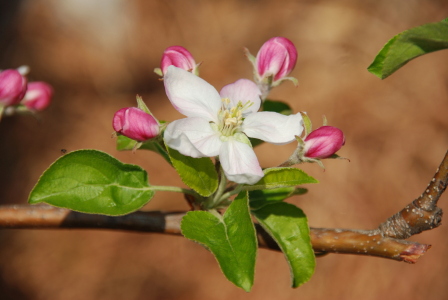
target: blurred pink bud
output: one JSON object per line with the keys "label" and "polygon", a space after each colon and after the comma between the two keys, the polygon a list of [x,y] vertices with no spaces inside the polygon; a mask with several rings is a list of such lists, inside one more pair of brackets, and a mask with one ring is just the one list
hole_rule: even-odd
{"label": "blurred pink bud", "polygon": [[314,158],[318,159],[327,158],[331,156],[337,152],[345,143],[345,138],[343,132],[339,129],[335,127],[329,126],[323,126],[311,132],[304,140],[305,144],[304,149],[305,153],[304,156],[310,158]]}
{"label": "blurred pink bud", "polygon": [[50,104],[53,93],[52,87],[48,84],[44,82],[30,82],[28,86],[26,93],[21,103],[26,106],[29,110],[39,111],[43,110]]}
{"label": "blurred pink bud", "polygon": [[17,104],[21,101],[25,94],[27,87],[27,81],[26,77],[22,76],[17,70],[13,69],[8,69],[0,72],[0,105],[8,106]]}
{"label": "blurred pink bud", "polygon": [[163,54],[161,62],[161,69],[163,74],[166,74],[167,69],[170,65],[174,65],[174,66],[185,70],[190,71],[195,75],[196,65],[195,60],[189,51],[183,47],[179,46],[171,46],[166,49]]}
{"label": "blurred pink bud", "polygon": [[267,77],[271,75],[274,75],[273,82],[277,81],[287,76],[291,72],[295,65],[297,60],[297,51],[293,43],[289,40],[283,37],[274,37],[265,42],[259,51],[256,58],[256,64],[257,72],[260,78]]}
{"label": "blurred pink bud", "polygon": [[113,127],[115,131],[119,134],[123,135],[134,140],[141,142],[151,139],[155,137],[159,134],[159,125],[157,121],[154,117],[140,109],[135,107],[128,108],[123,108],[116,112],[113,118]]}

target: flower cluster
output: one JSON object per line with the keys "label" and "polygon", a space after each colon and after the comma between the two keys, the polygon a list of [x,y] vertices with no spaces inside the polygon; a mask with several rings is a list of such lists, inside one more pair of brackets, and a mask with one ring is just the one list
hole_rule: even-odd
{"label": "flower cluster", "polygon": [[162,135],[167,146],[178,151],[183,155],[196,158],[205,157],[214,157],[219,161],[226,178],[240,184],[256,184],[264,175],[252,146],[250,137],[278,145],[289,143],[297,139],[303,142],[299,145],[301,155],[313,160],[329,157],[342,147],[345,140],[341,131],[335,127],[324,126],[306,136],[304,141],[299,138],[304,130],[304,122],[301,113],[286,115],[271,111],[259,111],[271,88],[276,86],[285,80],[297,81],[293,78],[287,77],[295,66],[297,59],[297,50],[291,41],[282,37],[274,37],[266,42],[259,51],[256,57],[246,54],[253,65],[254,73],[254,82],[247,79],[240,79],[223,87],[219,92],[212,86],[198,76],[198,66],[190,52],[181,46],[173,46],[166,49],[163,54],[160,68],[155,69],[156,73],[163,77],[166,94],[174,108],[187,117],[170,123],[163,129],[157,120],[147,111],[137,108],[123,108],[116,113],[113,120],[114,131],[142,143]]}
{"label": "flower cluster", "polygon": [[27,67],[22,67],[18,69],[8,69],[0,72],[0,117],[5,108],[10,108],[9,112],[26,110],[34,112],[43,110],[50,104],[53,92],[52,86],[44,82],[32,82],[28,83],[26,76],[28,69]]}
{"label": "flower cluster", "polygon": [[254,184],[263,177],[263,173],[248,137],[260,139],[275,144],[284,144],[294,141],[296,135],[300,135],[303,129],[301,114],[287,116],[273,112],[258,112],[261,104],[260,91],[254,82],[245,79],[241,79],[222,88],[219,93],[209,84],[202,79],[186,71],[170,65],[164,79],[166,93],[173,106],[187,118],[171,122],[167,127],[164,136],[167,145],[185,155],[193,157],[219,157],[224,172],[228,179],[238,183]]}

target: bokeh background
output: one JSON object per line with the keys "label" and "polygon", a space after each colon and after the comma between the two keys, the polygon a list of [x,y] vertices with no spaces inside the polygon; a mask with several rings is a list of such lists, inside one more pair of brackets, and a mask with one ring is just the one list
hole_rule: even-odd
{"label": "bokeh background", "polygon": [[[298,88],[288,82],[273,90],[271,98],[286,101],[297,111],[307,111],[316,127],[325,115],[331,125],[341,128],[346,134],[347,143],[339,153],[350,160],[325,161],[325,173],[316,165],[302,166],[306,171],[320,180],[321,184],[309,186],[309,194],[291,199],[306,212],[311,226],[369,229],[374,228],[419,195],[432,177],[448,146],[448,51],[441,51],[416,59],[383,82],[365,70],[382,46],[397,33],[421,24],[439,21],[448,16],[448,4],[445,0],[345,1],[309,1],[227,0],[223,1],[105,0],[16,0],[0,2],[0,69],[13,68],[26,64],[31,68],[30,79],[47,81],[55,87],[54,103],[38,119],[28,116],[7,117],[0,124],[0,204],[25,204],[29,193],[43,171],[61,155],[61,149],[74,150],[86,148],[102,150],[127,163],[139,164],[149,172],[151,183],[162,185],[182,184],[175,172],[155,154],[144,151],[120,153],[115,150],[111,124],[113,113],[120,108],[135,105],[135,95],[139,93],[159,119],[170,121],[182,117],[171,106],[164,93],[163,85],[152,71],[159,63],[163,50],[170,45],[182,45],[191,51],[197,61],[202,61],[201,76],[218,88],[240,78],[251,78],[251,69],[243,54],[243,47],[248,47],[254,55],[264,42],[274,36],[284,36],[294,41],[299,53],[297,65],[292,75],[300,80]],[[75,230],[0,230],[0,299],[269,299],[445,299],[448,292],[448,228],[443,225],[435,230],[411,238],[416,241],[432,244],[432,249],[414,265],[376,258],[347,255],[329,255],[318,259],[316,272],[310,281],[298,289],[291,289],[287,263],[280,253],[261,249],[258,255],[255,284],[250,294],[238,289],[225,279],[212,255],[200,246],[181,237],[122,232]],[[278,165],[289,156],[296,145],[280,146],[262,145],[256,150],[263,167]],[[159,192],[144,210],[184,210],[188,208],[181,196]],[[448,209],[447,198],[445,194],[439,203],[442,209]]]}

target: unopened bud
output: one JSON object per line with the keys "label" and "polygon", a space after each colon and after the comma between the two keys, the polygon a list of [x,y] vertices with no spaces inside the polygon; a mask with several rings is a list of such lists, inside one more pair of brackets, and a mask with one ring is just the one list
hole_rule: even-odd
{"label": "unopened bud", "polygon": [[12,69],[8,69],[0,72],[0,106],[5,106],[16,105],[21,101],[25,94],[27,87],[27,81],[26,77],[22,76],[17,70]]}
{"label": "unopened bud", "polygon": [[167,68],[171,65],[189,71],[196,75],[197,75],[197,66],[195,60],[191,54],[188,50],[181,46],[171,46],[166,49],[163,54],[161,62],[161,69],[163,74],[166,74]]}
{"label": "unopened bud", "polygon": [[293,43],[289,40],[283,37],[274,37],[265,42],[257,54],[255,63],[256,71],[261,81],[262,79],[273,75],[273,82],[279,81],[285,77],[291,72],[295,65],[297,60],[297,51]]}
{"label": "unopened bud", "polygon": [[130,107],[128,108],[123,108],[116,112],[113,118],[113,127],[117,134],[120,134],[139,142],[143,142],[147,140],[151,139],[159,135],[160,130],[158,121],[151,115],[138,108],[134,107]]}
{"label": "unopened bud", "polygon": [[50,104],[53,93],[52,87],[48,84],[44,82],[30,82],[28,86],[26,93],[21,103],[31,110],[35,111],[39,111],[43,110]]}
{"label": "unopened bud", "polygon": [[329,157],[336,153],[345,143],[345,138],[343,132],[339,129],[335,127],[329,126],[323,126],[313,131],[305,138],[304,143],[304,156],[308,158],[320,159]]}

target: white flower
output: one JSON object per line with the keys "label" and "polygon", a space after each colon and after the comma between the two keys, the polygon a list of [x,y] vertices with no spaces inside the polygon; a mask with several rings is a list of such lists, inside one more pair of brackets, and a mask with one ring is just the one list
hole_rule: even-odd
{"label": "white flower", "polygon": [[220,93],[206,81],[180,68],[169,66],[164,78],[164,83],[167,96],[175,108],[187,118],[174,121],[167,126],[164,136],[166,144],[184,155],[192,157],[212,157],[219,156],[222,167],[228,179],[237,183],[246,184],[253,184],[259,181],[264,175],[248,138],[249,137],[260,139],[275,144],[285,144],[295,140],[295,135],[301,135],[303,128],[301,114],[287,116],[273,112],[257,112],[261,106],[260,92],[255,83],[246,79],[241,79],[222,88]]}

